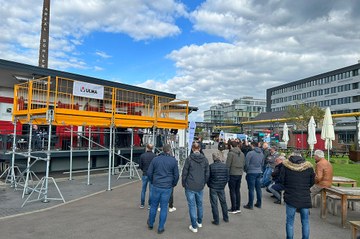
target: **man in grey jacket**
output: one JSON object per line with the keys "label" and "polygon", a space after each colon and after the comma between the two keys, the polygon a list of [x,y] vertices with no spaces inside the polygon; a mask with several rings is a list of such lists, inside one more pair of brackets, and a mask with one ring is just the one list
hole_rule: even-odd
{"label": "man in grey jacket", "polygon": [[203,189],[209,178],[209,164],[207,159],[204,155],[200,153],[201,146],[199,142],[194,142],[192,146],[192,152],[185,162],[182,173],[182,185],[185,189],[185,193],[188,203],[191,224],[188,229],[195,233],[199,230],[197,228],[202,228],[203,208],[202,204],[203,200]]}
{"label": "man in grey jacket", "polygon": [[240,207],[241,202],[240,189],[241,181],[243,172],[243,168],[245,163],[245,157],[244,155],[238,146],[238,142],[234,141],[230,141],[230,150],[228,154],[226,162],[226,166],[229,168],[230,176],[229,182],[228,184],[230,193],[231,205],[231,209],[229,209],[229,213],[235,214],[241,212]]}
{"label": "man in grey jacket", "polygon": [[245,161],[245,167],[246,177],[248,188],[248,202],[244,207],[244,208],[249,209],[253,209],[254,193],[254,189],[256,189],[257,203],[256,201],[255,207],[261,208],[262,198],[261,185],[260,180],[262,172],[262,167],[264,163],[264,156],[262,150],[258,147],[256,142],[251,142],[251,146],[253,150],[249,152],[246,156]]}

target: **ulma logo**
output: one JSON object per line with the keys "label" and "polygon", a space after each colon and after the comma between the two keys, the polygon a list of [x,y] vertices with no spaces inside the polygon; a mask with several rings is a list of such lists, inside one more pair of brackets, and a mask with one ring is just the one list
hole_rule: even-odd
{"label": "ulma logo", "polygon": [[80,90],[81,92],[93,94],[98,94],[97,90],[95,89],[93,89],[85,88],[83,85]]}

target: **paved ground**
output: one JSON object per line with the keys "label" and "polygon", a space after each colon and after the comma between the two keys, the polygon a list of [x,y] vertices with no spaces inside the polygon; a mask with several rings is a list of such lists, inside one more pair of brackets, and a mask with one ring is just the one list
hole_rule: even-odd
{"label": "paved ground", "polygon": [[[2,214],[0,220],[0,238],[81,238],[182,238],[240,238],[244,239],[271,238],[285,238],[285,205],[275,205],[267,192],[263,192],[263,209],[243,210],[241,214],[230,215],[230,222],[215,226],[210,223],[212,219],[207,187],[204,196],[204,215],[203,226],[198,233],[194,234],[188,230],[189,220],[188,211],[184,191],[180,184],[175,188],[174,203],[178,210],[170,214],[169,212],[164,234],[158,235],[155,230],[147,230],[146,222],[148,215],[148,209],[139,209],[141,182],[124,179],[117,181],[113,191],[106,191],[106,183],[100,187],[101,181],[106,182],[104,174],[92,178],[93,185],[86,185],[86,177],[69,181],[64,180],[58,183],[67,203],[53,202],[47,203],[37,202],[29,203],[22,210],[20,207],[22,203],[20,192],[10,190],[6,187],[0,186],[0,210]],[[329,214],[326,221],[319,218],[319,208],[311,209],[310,221],[311,231],[311,238],[321,239],[342,238],[350,238],[350,228],[344,229],[340,227],[340,217]],[[295,238],[301,238],[301,228],[299,215],[297,215],[295,226]],[[247,197],[246,183],[244,179],[241,190],[242,198],[242,204],[246,203]],[[360,211],[349,211],[349,219],[360,219]],[[4,212],[4,205],[13,205],[11,212]],[[97,190],[101,192],[77,201],[82,196],[93,193]],[[2,196],[10,194],[14,195],[10,199]],[[210,154],[212,150],[206,150],[206,154]],[[158,224],[156,219],[155,228]]]}

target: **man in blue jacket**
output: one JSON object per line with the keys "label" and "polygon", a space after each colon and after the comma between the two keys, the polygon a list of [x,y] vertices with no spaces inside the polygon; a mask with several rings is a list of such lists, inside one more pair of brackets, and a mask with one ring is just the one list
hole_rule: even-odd
{"label": "man in blue jacket", "polygon": [[172,190],[172,188],[176,186],[179,178],[179,174],[177,162],[175,158],[170,155],[171,151],[171,147],[168,143],[163,146],[163,153],[156,157],[152,160],[147,171],[147,175],[149,180],[152,185],[151,205],[149,213],[149,217],[147,222],[149,230],[153,229],[153,225],[155,220],[157,209],[160,203],[160,210],[158,230],[159,234],[163,233],[167,217],[167,209],[169,200]]}
{"label": "man in blue jacket", "polygon": [[151,162],[156,156],[155,152],[154,154],[153,151],[153,145],[151,144],[147,144],[146,147],[146,153],[145,151],[142,155],[141,153],[139,167],[142,171],[143,173],[142,180],[142,184],[141,199],[140,208],[144,208],[147,186],[149,183],[149,196],[148,203],[150,209],[151,201],[151,196],[150,198],[152,186],[149,182],[148,178],[147,173],[148,168]]}
{"label": "man in blue jacket", "polygon": [[253,150],[249,152],[246,156],[245,161],[245,167],[246,177],[248,188],[248,203],[243,207],[246,209],[253,209],[254,193],[254,189],[256,189],[257,203],[256,201],[255,207],[261,208],[262,201],[262,197],[261,186],[260,180],[262,172],[262,167],[264,163],[264,156],[262,150],[258,147],[256,142],[251,142],[251,146]]}
{"label": "man in blue jacket", "polygon": [[188,203],[191,224],[188,229],[195,233],[198,231],[197,227],[202,228],[203,209],[203,204],[202,206],[203,198],[203,189],[209,178],[209,164],[207,159],[204,155],[200,153],[201,146],[199,142],[194,142],[192,146],[192,152],[185,162],[182,173],[182,185],[185,189],[185,193]]}

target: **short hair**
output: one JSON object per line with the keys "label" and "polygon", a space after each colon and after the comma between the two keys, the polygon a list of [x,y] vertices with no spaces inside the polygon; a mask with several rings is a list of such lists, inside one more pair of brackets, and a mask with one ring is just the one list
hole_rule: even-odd
{"label": "short hair", "polygon": [[146,145],[146,147],[148,151],[152,151],[153,149],[153,145],[149,143],[149,144]]}
{"label": "short hair", "polygon": [[220,156],[219,152],[214,152],[216,153],[212,153],[212,157],[213,161],[220,161]]}
{"label": "short hair", "polygon": [[315,149],[314,156],[318,156],[320,158],[324,158],[324,152],[321,150],[316,150]]}
{"label": "short hair", "polygon": [[232,147],[237,147],[238,146],[238,142],[236,141],[231,141],[230,144]]}
{"label": "short hair", "polygon": [[251,146],[256,147],[258,147],[258,143],[254,141],[252,141],[251,144]]}
{"label": "short hair", "polygon": [[194,150],[200,150],[200,144],[199,143],[195,141],[194,143],[193,141],[192,148]]}
{"label": "short hair", "polygon": [[276,151],[277,149],[277,147],[275,146],[273,146],[270,148]]}
{"label": "short hair", "polygon": [[165,144],[163,147],[163,152],[168,153],[172,152],[171,151],[171,145],[169,144]]}
{"label": "short hair", "polygon": [[295,150],[290,154],[290,158],[292,156],[298,156],[302,157],[302,155],[300,151],[296,150]]}

